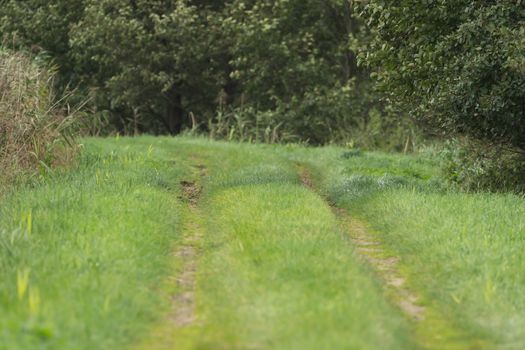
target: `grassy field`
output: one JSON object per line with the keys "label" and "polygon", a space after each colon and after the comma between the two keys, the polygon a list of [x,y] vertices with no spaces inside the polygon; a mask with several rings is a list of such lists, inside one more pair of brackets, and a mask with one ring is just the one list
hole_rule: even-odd
{"label": "grassy field", "polygon": [[[472,194],[455,192],[440,181],[435,158],[426,154],[414,156],[360,152],[336,147],[312,148],[210,142],[204,139],[142,137],[113,139],[88,139],[76,165],[67,170],[60,170],[12,190],[0,204],[0,349],[274,349],[407,349],[411,348],[462,349],[494,348],[519,349],[525,345],[525,201],[516,195]],[[362,223],[368,237],[382,249],[367,261],[335,206]],[[424,310],[424,318],[417,320],[399,307],[402,290],[417,296],[416,304]],[[389,268],[406,281],[402,288],[387,285],[379,262],[394,258],[399,262]],[[304,173],[311,175],[305,187]]]}
{"label": "grassy field", "polygon": [[[316,172],[319,186],[329,199],[370,224],[378,238],[400,259],[410,287],[421,292],[423,304],[447,317],[453,329],[463,331],[458,335],[467,339],[458,339],[457,331],[452,333],[447,346],[494,348],[517,349],[525,347],[525,269],[525,202],[523,197],[509,194],[459,193],[441,183],[432,156],[409,156],[368,153],[350,156],[340,149],[320,149],[317,154],[302,150],[293,156],[308,162]],[[417,329],[427,340],[436,334],[430,318],[428,329]],[[474,342],[469,345],[469,337]]]}

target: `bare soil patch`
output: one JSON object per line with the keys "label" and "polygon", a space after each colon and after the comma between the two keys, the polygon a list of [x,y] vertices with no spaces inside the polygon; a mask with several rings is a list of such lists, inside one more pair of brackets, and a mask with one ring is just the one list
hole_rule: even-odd
{"label": "bare soil patch", "polygon": [[181,181],[182,192],[180,198],[188,206],[189,214],[184,224],[184,236],[180,245],[174,254],[181,260],[182,264],[179,276],[177,278],[178,291],[172,298],[173,312],[170,318],[177,327],[191,326],[195,321],[195,298],[197,263],[197,253],[196,246],[201,238],[201,228],[195,219],[199,214],[198,203],[201,193],[201,188],[194,181]]}
{"label": "bare soil patch", "polygon": [[393,296],[393,300],[405,314],[418,321],[424,320],[425,307],[418,305],[418,296],[407,288],[405,287],[406,281],[399,269],[400,258],[394,256],[390,256],[378,240],[369,233],[364,223],[352,217],[342,209],[334,208],[334,211],[344,224],[347,231],[352,241],[356,247],[356,253],[372,267],[385,283],[385,287]]}
{"label": "bare soil patch", "polygon": [[201,193],[201,188],[194,183],[196,182],[188,181],[181,181],[180,183],[182,187],[182,192],[178,199],[180,199],[184,202],[188,203],[192,206],[196,206],[197,203]]}

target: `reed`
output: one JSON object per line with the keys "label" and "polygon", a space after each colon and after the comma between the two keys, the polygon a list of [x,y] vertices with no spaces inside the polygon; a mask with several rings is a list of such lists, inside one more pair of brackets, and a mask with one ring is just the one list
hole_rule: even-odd
{"label": "reed", "polygon": [[27,55],[23,53],[14,53],[0,49],[0,167],[1,171],[0,178],[4,182],[12,180],[22,173],[30,171],[37,172],[47,172],[51,166],[69,159],[68,155],[74,143],[70,128],[74,119],[70,108],[66,106],[67,94],[59,97],[53,90],[55,71],[52,67],[44,68],[38,65]]}

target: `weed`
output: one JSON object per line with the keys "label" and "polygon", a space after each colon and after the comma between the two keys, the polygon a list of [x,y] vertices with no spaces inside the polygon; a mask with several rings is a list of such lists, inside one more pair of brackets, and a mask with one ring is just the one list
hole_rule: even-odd
{"label": "weed", "polygon": [[19,301],[23,300],[25,296],[28,289],[29,284],[29,280],[30,270],[26,268],[25,269],[19,270],[17,272],[17,293],[18,299]]}

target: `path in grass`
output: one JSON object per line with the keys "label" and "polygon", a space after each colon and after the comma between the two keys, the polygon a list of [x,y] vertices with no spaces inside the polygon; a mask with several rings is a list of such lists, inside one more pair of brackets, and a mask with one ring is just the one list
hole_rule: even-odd
{"label": "path in grass", "polygon": [[[409,322],[384,299],[381,286],[359,259],[330,207],[319,195],[303,186],[296,172],[294,163],[268,152],[245,149],[232,145],[196,142],[190,147],[192,153],[199,154],[199,162],[207,167],[198,202],[189,200],[197,191],[193,180],[181,183],[183,201],[188,204],[187,213],[183,215],[183,237],[175,249],[175,271],[178,277],[172,312],[156,327],[138,349],[189,349],[202,348],[225,349],[271,349],[372,348],[408,349],[416,347],[411,339]],[[181,157],[192,157],[179,150]]]}
{"label": "path in grass", "polygon": [[[461,349],[475,348],[475,340],[455,327],[433,307],[421,304],[418,291],[407,286],[405,274],[400,265],[400,258],[387,248],[377,235],[372,234],[364,223],[320,194],[310,175],[310,166],[305,163],[297,168],[298,162],[281,155],[251,147],[242,148],[237,145],[194,143],[190,142],[192,152],[199,154],[198,169],[208,169],[200,187],[201,181],[189,180],[181,182],[182,200],[187,206],[183,221],[183,236],[175,251],[177,280],[172,309],[165,321],[160,323],[140,349],[185,349],[206,348],[229,349],[266,349],[371,348],[408,349],[412,348]],[[181,156],[195,160],[193,155],[182,152]]]}
{"label": "path in grass", "polygon": [[[425,308],[418,303],[418,297],[415,292],[406,288],[405,283],[405,279],[402,275],[398,267],[399,257],[387,253],[381,241],[371,235],[363,222],[349,215],[347,211],[332,204],[332,209],[344,227],[356,249],[355,250],[361,258],[367,262],[382,279],[389,294],[393,302],[409,317],[416,321],[420,321],[424,320]],[[298,171],[303,185],[312,191],[317,192],[315,188],[308,169],[303,166],[299,166]]]}
{"label": "path in grass", "polygon": [[187,347],[188,332],[199,325],[196,310],[196,298],[197,276],[199,261],[200,246],[203,239],[204,232],[202,223],[204,218],[199,205],[202,192],[202,178],[207,175],[207,169],[197,156],[190,156],[192,176],[180,182],[180,194],[178,198],[182,205],[181,209],[182,217],[181,238],[173,252],[174,264],[173,273],[168,279],[168,289],[172,292],[168,295],[171,299],[171,307],[165,318],[154,327],[149,336],[142,340],[135,348],[140,349],[178,349]]}
{"label": "path in grass", "polygon": [[[184,225],[183,232],[183,241],[176,251],[175,256],[181,260],[182,264],[181,272],[176,280],[180,290],[173,296],[173,312],[172,319],[176,327],[181,327],[191,325],[195,319],[195,314],[194,310],[195,304],[195,276],[197,269],[197,253],[194,245],[201,239],[201,229],[195,220],[187,220]],[[195,182],[181,181],[183,195],[181,199],[188,204],[188,208],[190,212],[190,218],[196,218],[199,214],[197,205],[201,190]]]}
{"label": "path in grass", "polygon": [[[472,264],[472,257],[465,253],[469,246],[478,249],[480,242],[475,239],[475,231],[471,229],[473,239],[464,245],[461,227],[464,233],[469,228],[462,221],[471,220],[469,216],[488,205],[475,196],[467,194],[458,195],[443,190],[440,184],[432,181],[428,165],[433,164],[424,158],[366,153],[351,153],[335,148],[303,151],[286,155],[290,159],[306,165],[313,175],[317,189],[330,203],[345,210],[345,216],[351,218],[349,234],[359,237],[355,242],[357,252],[361,252],[363,228],[366,235],[364,242],[380,242],[388,257],[396,257],[396,268],[403,281],[403,288],[418,296],[417,306],[424,307],[423,319],[413,324],[413,336],[421,348],[440,349],[463,349],[522,348],[523,342],[502,340],[519,333],[518,323],[506,322],[509,328],[489,329],[486,324],[502,324],[504,313],[494,309],[495,293],[490,293],[493,283],[480,284],[479,272],[492,273],[493,266],[486,263],[482,268],[479,262]],[[515,237],[519,235],[519,202],[515,200],[516,210],[510,206],[500,206],[506,209],[505,230],[493,232],[503,241],[510,231]],[[498,278],[507,283],[506,288],[498,289],[505,292],[520,290],[520,273],[508,274],[498,269]],[[508,309],[513,306],[512,312],[520,308],[521,299],[514,295],[504,300],[498,296],[498,303]],[[483,254],[494,259],[509,260],[516,255],[505,255],[485,245]],[[404,293],[399,293],[386,282],[386,297],[397,305]],[[419,198],[435,198],[441,198],[440,205],[422,202]],[[468,210],[458,210],[462,202],[456,203],[456,199],[468,199]],[[483,199],[491,197],[495,203],[501,204],[501,200],[492,194]],[[448,208],[454,208],[463,215],[452,214]],[[477,289],[469,288],[467,293],[463,286],[477,285]],[[441,215],[442,211],[448,211],[449,216]],[[493,224],[498,217],[492,216]],[[481,232],[492,227],[484,227]],[[513,218],[515,226],[510,225]]]}
{"label": "path in grass", "polygon": [[[183,327],[191,325],[195,322],[195,298],[196,276],[198,261],[197,246],[202,239],[203,230],[199,223],[201,215],[198,205],[202,189],[200,184],[201,180],[207,173],[205,165],[197,164],[192,166],[194,173],[198,173],[197,180],[185,180],[181,181],[182,193],[179,199],[187,205],[188,216],[184,222],[183,235],[183,240],[176,250],[175,255],[181,262],[182,266],[177,279],[178,289],[173,298],[173,313],[171,317],[176,327]],[[199,158],[193,157],[194,162]]]}
{"label": "path in grass", "polygon": [[[421,302],[421,297],[416,290],[407,287],[406,278],[406,273],[401,270],[400,263],[401,257],[391,252],[385,245],[378,236],[371,233],[367,224],[336,204],[330,203],[329,199],[325,198],[337,218],[345,233],[350,239],[359,258],[371,267],[374,274],[380,278],[386,298],[400,310],[411,321],[414,331],[413,339],[418,348],[431,349],[479,349],[479,341],[461,329],[454,326],[438,309],[425,307]],[[315,185],[307,165],[299,163],[297,167],[302,184],[312,192],[318,193],[319,189]]]}

